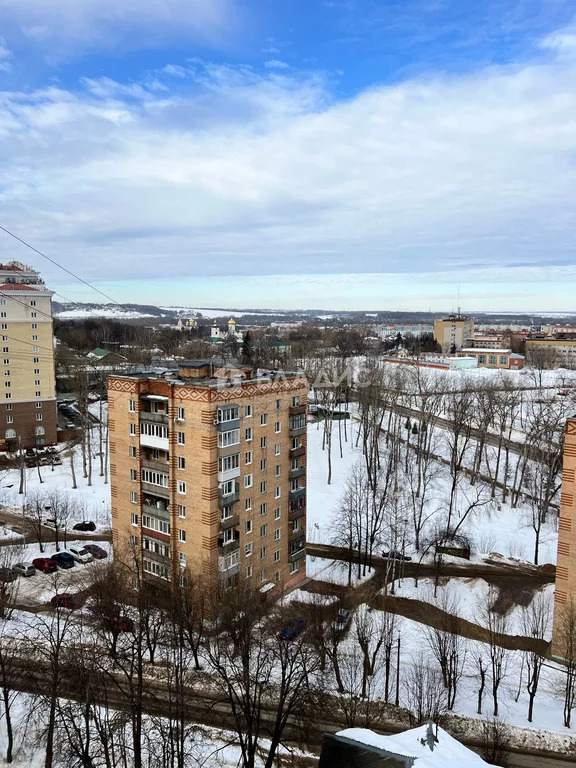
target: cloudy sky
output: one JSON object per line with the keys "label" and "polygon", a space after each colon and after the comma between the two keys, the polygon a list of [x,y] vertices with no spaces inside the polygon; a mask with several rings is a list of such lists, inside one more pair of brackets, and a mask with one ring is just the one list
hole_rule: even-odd
{"label": "cloudy sky", "polygon": [[[462,306],[470,310],[576,311],[576,0],[74,0],[0,0],[0,223],[121,302],[247,307],[451,310],[459,288]],[[38,265],[61,299],[99,301],[99,297],[0,232],[0,259],[16,258]]]}

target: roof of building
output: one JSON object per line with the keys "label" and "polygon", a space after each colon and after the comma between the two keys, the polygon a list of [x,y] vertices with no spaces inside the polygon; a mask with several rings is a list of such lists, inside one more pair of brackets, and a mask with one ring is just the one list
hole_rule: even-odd
{"label": "roof of building", "polygon": [[491,348],[471,347],[473,348],[462,348],[461,352],[476,354],[477,353],[486,353],[500,355],[510,355],[511,349]]}
{"label": "roof of building", "polygon": [[367,729],[357,728],[351,728],[338,732],[335,736],[380,750],[385,753],[413,759],[413,768],[477,768],[487,765],[479,756],[456,740],[440,727],[433,726],[433,733],[437,736],[432,750],[428,744],[430,734],[428,725],[424,725],[401,733],[388,736],[381,735]]}
{"label": "roof of building", "polygon": [[0,290],[4,291],[41,290],[45,290],[45,286],[41,284],[40,285],[36,284],[12,283],[6,283],[0,286]]}

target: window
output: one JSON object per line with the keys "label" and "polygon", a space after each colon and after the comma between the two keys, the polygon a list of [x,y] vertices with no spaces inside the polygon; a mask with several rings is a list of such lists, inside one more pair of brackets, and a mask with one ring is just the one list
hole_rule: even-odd
{"label": "window", "polygon": [[2,306],[6,306],[6,299],[1,299],[0,301],[0,305]]}
{"label": "window", "polygon": [[138,525],[138,515],[135,513],[131,513],[131,525],[136,526]]}
{"label": "window", "polygon": [[281,422],[277,421],[276,423],[275,421],[274,429],[275,433],[280,433],[281,431]]}
{"label": "window", "polygon": [[13,408],[12,404],[7,404],[6,406],[6,410],[9,411],[13,409]]}
{"label": "window", "polygon": [[281,497],[281,488],[280,486],[276,486],[274,492],[274,498],[277,499]]}
{"label": "window", "polygon": [[134,423],[130,423],[129,427],[129,431],[131,436],[135,436],[136,434],[136,426]]}
{"label": "window", "polygon": [[266,558],[266,547],[261,547],[260,550],[260,558],[261,560]]}
{"label": "window", "polygon": [[276,443],[275,446],[275,455],[279,455],[280,453],[280,447],[281,447],[279,443]]}
{"label": "window", "polygon": [[178,420],[184,420],[185,416],[185,411],[184,407],[179,406],[177,412],[177,416]]}
{"label": "window", "polygon": [[35,427],[35,435],[37,436],[41,436],[45,434],[45,431],[44,427],[40,426],[36,426],[38,427]]}
{"label": "window", "polygon": [[159,563],[155,561],[153,561],[143,558],[143,568],[144,572],[153,574],[165,580],[170,581],[170,572],[168,566]]}
{"label": "window", "polygon": [[293,396],[292,399],[292,407],[298,407],[300,404],[300,397],[298,396]]}
{"label": "window", "polygon": [[248,488],[252,487],[253,483],[253,476],[252,474],[248,474],[244,476],[244,488]]}
{"label": "window", "polygon": [[32,337],[32,341],[38,341],[38,336],[37,334],[33,334]]}
{"label": "window", "polygon": [[142,422],[140,426],[140,431],[142,435],[146,435],[163,439],[168,439],[168,428],[164,425],[146,422]]}
{"label": "window", "polygon": [[169,475],[156,471],[147,469],[142,469],[142,482],[144,482],[162,487],[169,488]]}
{"label": "window", "polygon": [[508,360],[507,356],[500,356],[500,364],[504,365],[508,364]]}
{"label": "window", "polygon": [[247,520],[245,523],[245,533],[247,534],[251,534],[253,529],[253,525],[252,520]]}
{"label": "window", "polygon": [[130,446],[129,449],[129,457],[132,458],[137,458],[137,451],[136,446]]}
{"label": "window", "polygon": [[42,408],[42,402],[36,402],[35,405],[36,408]]}
{"label": "window", "polygon": [[37,364],[39,363],[39,359],[38,357],[34,357],[33,359],[33,363]]}
{"label": "window", "polygon": [[31,313],[31,317],[34,318],[38,317],[37,316],[37,312],[33,311]]}
{"label": "window", "polygon": [[239,468],[239,458],[240,454],[235,454],[225,457],[220,457],[218,460],[218,472],[226,472],[235,469]]}
{"label": "window", "polygon": [[290,490],[292,491],[296,491],[300,489],[300,482],[299,478],[297,478],[290,481]]}
{"label": "window", "polygon": [[280,556],[281,552],[280,550],[276,550],[274,553],[274,562],[279,562],[280,560]]}
{"label": "window", "polygon": [[15,418],[11,415],[8,415],[6,420],[9,424],[13,423],[14,419]]}
{"label": "window", "polygon": [[486,355],[478,355],[478,363],[486,363]]}
{"label": "window", "polygon": [[10,376],[10,371],[11,370],[7,369],[4,371],[4,375],[6,376]]}
{"label": "window", "polygon": [[41,397],[41,392],[42,391],[38,390],[35,392],[35,396],[37,397]]}
{"label": "window", "polygon": [[245,431],[245,440],[247,441],[251,441],[252,439],[252,428],[247,428]]}
{"label": "window", "polygon": [[252,555],[253,550],[253,546],[252,542],[249,542],[245,544],[245,556],[248,557]]}
{"label": "window", "polygon": [[32,323],[31,326],[33,330],[37,330],[38,326],[37,323]]}
{"label": "window", "polygon": [[130,499],[131,503],[137,504],[138,502],[138,493],[135,491],[131,491],[130,494]]}
{"label": "window", "polygon": [[7,317],[7,313],[5,311],[1,311],[3,312],[0,312],[0,317],[5,318]]}
{"label": "window", "polygon": [[281,401],[280,399],[276,399],[276,410],[279,411],[281,407]]}
{"label": "window", "polygon": [[275,464],[275,476],[278,477],[280,476],[281,472],[281,465],[277,464],[276,466]]}
{"label": "window", "polygon": [[164,557],[169,557],[170,554],[170,550],[168,545],[155,539],[149,538],[144,535],[143,540],[143,549]]}
{"label": "window", "polygon": [[6,323],[2,323],[1,325],[1,329],[3,330],[7,330],[8,329],[8,325]]}
{"label": "window", "polygon": [[30,305],[32,306],[36,306],[36,300],[31,300]]}
{"label": "window", "polygon": [[253,567],[252,565],[248,565],[246,569],[246,578],[251,578],[253,574]]}
{"label": "window", "polygon": [[228,505],[229,506],[224,506],[221,511],[221,520],[224,521],[231,518],[233,516],[232,511],[232,507]]}
{"label": "window", "polygon": [[5,394],[5,398],[7,399],[11,399],[12,398],[12,394],[10,392],[6,392]]}
{"label": "window", "polygon": [[186,519],[186,509],[185,505],[179,504],[177,506],[178,517],[182,519]]}
{"label": "window", "polygon": [[244,408],[244,414],[245,418],[249,418],[252,417],[252,405],[246,405]]}
{"label": "window", "polygon": [[267,505],[268,504],[264,503],[260,505],[260,513],[261,515],[265,515],[267,512]]}
{"label": "window", "polygon": [[225,544],[231,543],[234,539],[234,532],[232,528],[231,528],[224,531],[223,530],[222,537],[222,543]]}
{"label": "window", "polygon": [[36,386],[40,386],[41,383],[39,379],[37,381],[36,379],[34,383],[35,385]]}
{"label": "window", "polygon": [[181,470],[184,470],[185,468],[185,458],[183,457],[178,456],[177,459],[177,468]]}
{"label": "window", "polygon": [[306,427],[306,414],[300,414],[298,415],[290,417],[289,427],[291,430],[302,429]]}
{"label": "window", "polygon": [[267,460],[265,459],[261,459],[260,464],[260,470],[262,471],[266,471],[267,467]]}
{"label": "window", "polygon": [[295,532],[299,530],[299,521],[298,519],[296,520],[291,521],[291,528],[292,532]]}
{"label": "window", "polygon": [[186,494],[186,482],[181,480],[180,479],[177,483],[177,492],[182,495]]}
{"label": "window", "polygon": [[181,542],[186,542],[186,531],[182,529],[178,529],[178,541]]}
{"label": "window", "polygon": [[5,438],[8,439],[12,439],[16,438],[16,431],[13,429],[7,429],[5,433]]}
{"label": "window", "polygon": [[223,423],[235,420],[239,418],[239,407],[237,406],[220,407],[217,412],[218,416],[218,422]]}
{"label": "window", "polygon": [[262,538],[266,537],[267,533],[267,525],[265,524],[260,526],[260,537]]}
{"label": "window", "polygon": [[260,493],[266,493],[267,487],[267,483],[266,481],[262,481],[260,484]]}
{"label": "window", "polygon": [[185,445],[185,433],[179,431],[177,434],[177,444],[180,445]]}
{"label": "window", "polygon": [[5,381],[5,388],[10,388],[11,386],[11,382],[9,381]]}
{"label": "window", "polygon": [[245,453],[245,464],[248,465],[252,464],[252,451],[249,451]]}
{"label": "window", "polygon": [[274,539],[275,541],[279,541],[281,537],[281,530],[282,529],[278,528],[274,530]]}
{"label": "window", "polygon": [[295,561],[297,562],[290,562],[290,574],[292,574],[298,571],[299,569],[299,561]]}
{"label": "window", "polygon": [[497,356],[495,355],[490,355],[489,358],[489,364],[496,364],[497,362]]}
{"label": "window", "polygon": [[131,469],[130,472],[130,477],[131,481],[137,481],[138,477],[138,474],[136,469]]}
{"label": "window", "polygon": [[[3,353],[9,353],[9,347],[3,347]],[[34,358],[35,363],[36,362],[36,358]]]}
{"label": "window", "polygon": [[186,554],[181,552],[178,553],[179,561],[179,566],[183,568],[187,567],[186,566]]}
{"label": "window", "polygon": [[261,414],[260,421],[261,426],[266,426],[267,424],[267,413],[263,413],[265,414]]}
{"label": "window", "polygon": [[136,402],[134,399],[130,399],[129,402],[129,412],[135,412],[136,410]]}
{"label": "window", "polygon": [[222,496],[230,495],[234,493],[236,489],[234,480],[230,480],[222,482],[219,487]]}
{"label": "window", "polygon": [[[33,352],[39,352],[39,347],[37,346],[33,346]],[[8,340],[7,336],[6,339],[7,340]]]}
{"label": "window", "polygon": [[225,447],[238,444],[240,441],[240,433],[239,429],[236,429],[224,432],[218,433],[218,447]]}
{"label": "window", "polygon": [[[7,342],[8,340],[8,336],[3,335],[2,337],[2,341]],[[5,351],[8,351],[8,349],[7,347]],[[37,351],[39,350],[34,350]]]}
{"label": "window", "polygon": [[138,543],[138,537],[133,535],[131,535],[130,538],[130,543],[133,548],[137,547]]}
{"label": "window", "polygon": [[300,469],[300,461],[299,456],[295,458],[291,459],[291,463],[290,467],[291,471]]}
{"label": "window", "polygon": [[8,365],[10,364],[10,360],[9,358],[5,358],[4,361],[4,365]]}
{"label": "window", "polygon": [[245,509],[246,511],[250,511],[252,508],[252,499],[251,497],[247,497],[245,500]]}
{"label": "window", "polygon": [[40,373],[40,369],[36,368],[38,369],[34,369],[34,375],[39,375]]}
{"label": "window", "polygon": [[278,507],[274,509],[274,518],[275,520],[279,520],[281,516],[281,509],[282,508]]}
{"label": "window", "polygon": [[266,436],[262,436],[260,439],[260,447],[262,448],[266,448],[267,441]]}

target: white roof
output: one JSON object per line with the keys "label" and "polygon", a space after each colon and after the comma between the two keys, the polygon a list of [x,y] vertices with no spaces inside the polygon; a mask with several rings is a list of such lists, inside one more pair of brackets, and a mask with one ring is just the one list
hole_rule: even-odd
{"label": "white roof", "polygon": [[476,347],[472,348],[464,348],[460,351],[468,353],[482,353],[503,354],[505,355],[510,354],[511,350],[510,349],[490,348],[483,348]]}
{"label": "white roof", "polygon": [[404,756],[414,758],[414,768],[478,768],[489,765],[474,752],[463,745],[441,728],[437,729],[437,741],[432,752],[426,742],[427,724],[417,728],[388,736],[381,735],[367,729],[352,728],[341,731],[336,735],[371,746]]}

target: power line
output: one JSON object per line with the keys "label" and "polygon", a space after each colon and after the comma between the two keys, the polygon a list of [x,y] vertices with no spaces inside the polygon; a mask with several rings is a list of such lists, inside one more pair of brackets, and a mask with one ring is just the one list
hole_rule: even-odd
{"label": "power line", "polygon": [[121,307],[125,307],[123,305],[105,293],[57,262],[57,261],[48,256],[0,224],[0,229],[13,238],[65,272],[93,290],[111,302]]}

